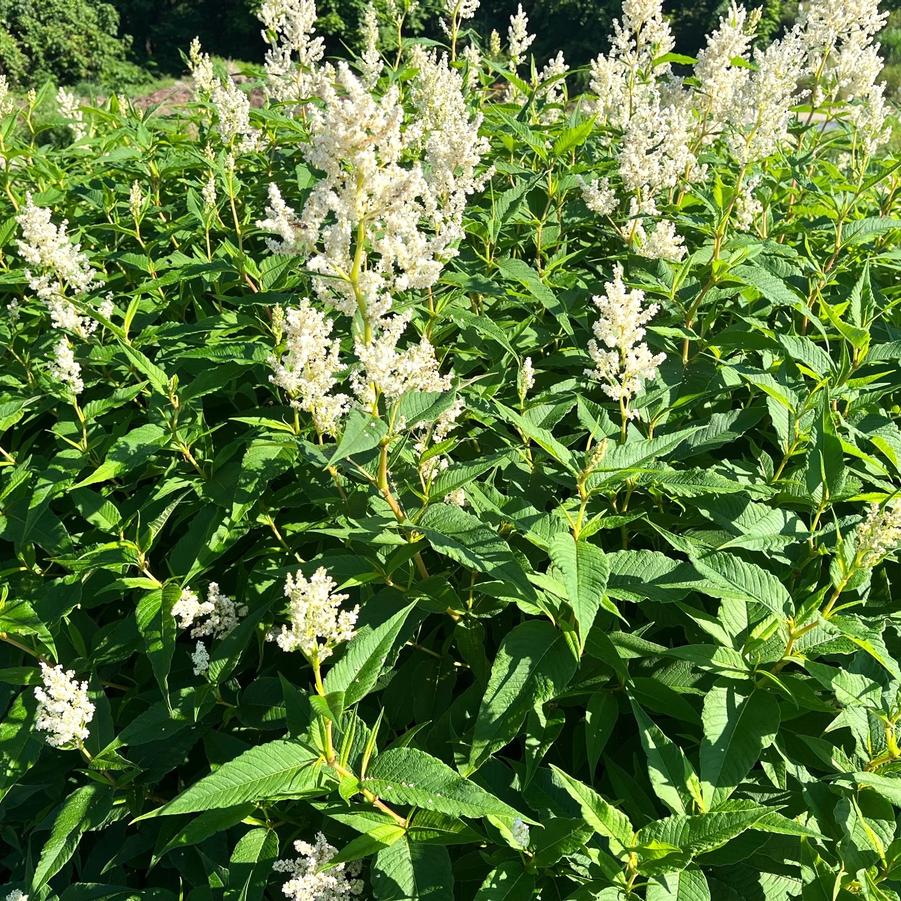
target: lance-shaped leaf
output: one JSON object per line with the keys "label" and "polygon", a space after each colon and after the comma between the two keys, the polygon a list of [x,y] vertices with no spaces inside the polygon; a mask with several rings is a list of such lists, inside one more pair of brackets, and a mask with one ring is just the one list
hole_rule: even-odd
{"label": "lance-shaped leaf", "polygon": [[45,886],[49,880],[61,870],[71,858],[85,832],[100,825],[110,811],[112,804],[112,795],[108,787],[92,783],[76,789],[61,805],[53,823],[49,837],[45,842],[32,878],[31,888],[34,893]]}
{"label": "lance-shaped leaf", "polygon": [[693,816],[671,816],[651,823],[641,829],[635,837],[640,861],[639,870],[650,875],[684,868],[692,858],[720,847],[750,828],[767,813],[767,808],[759,805],[749,805],[742,810],[715,811]]}
{"label": "lance-shaped leaf", "polygon": [[471,569],[488,575],[497,581],[499,596],[518,597],[528,600],[534,599],[535,593],[524,571],[504,539],[481,521],[478,517],[453,505],[441,503],[429,506],[415,525],[415,529],[425,536],[435,551]]}
{"label": "lance-shaped leaf", "polygon": [[462,776],[444,763],[421,750],[410,747],[398,747],[388,750],[376,757],[362,783],[364,787],[390,802],[415,806],[454,816],[477,818],[491,816],[528,819],[477,784]]}
{"label": "lance-shaped leaf", "polygon": [[570,533],[564,532],[556,535],[549,545],[549,553],[552,564],[559,570],[567,593],[567,598],[576,618],[580,647],[584,649],[584,643],[602,602],[610,570],[604,552],[598,547],[587,542],[574,539]]}
{"label": "lance-shaped leaf", "polygon": [[329,461],[330,466],[353,455],[373,450],[387,434],[387,426],[381,419],[355,409],[348,415],[341,438]]}
{"label": "lance-shaped leaf", "polygon": [[279,844],[277,832],[259,827],[248,832],[237,842],[229,862],[228,888],[225,893],[225,901],[260,901],[264,896],[274,862],[278,856]]}
{"label": "lance-shaped leaf", "polygon": [[528,712],[536,705],[544,703],[563,691],[573,676],[577,663],[568,649],[564,634],[549,623],[535,620],[524,623],[514,628],[504,639],[498,651],[476,720],[466,773],[472,773],[495,752],[510,742],[517,734]]}
{"label": "lance-shaped leaf", "polygon": [[352,705],[367,695],[372,689],[401,629],[415,604],[410,604],[400,610],[388,619],[374,628],[362,627],[348,645],[341,659],[330,669],[325,681],[325,688],[328,693],[340,691],[344,692],[344,706]]}
{"label": "lance-shaped leaf", "polygon": [[762,751],[772,743],[779,729],[780,719],[779,705],[773,696],[758,690],[745,697],[733,686],[714,686],[705,697],[702,716],[704,736],[700,749],[700,774],[703,800],[707,808],[714,807],[727,799],[742,781],[759,758]]}
{"label": "lance-shaped leaf", "polygon": [[454,875],[448,850],[441,845],[423,844],[404,838],[377,853],[372,865],[371,880],[373,891],[378,901],[454,901]]}
{"label": "lance-shaped leaf", "polygon": [[759,603],[777,616],[786,616],[792,609],[792,598],[779,579],[758,565],[750,563],[732,554],[724,552],[693,553],[689,555],[692,563],[708,581],[705,588],[701,589],[715,597],[744,600]]}
{"label": "lance-shaped leaf", "polygon": [[158,685],[168,704],[168,676],[175,648],[177,625],[171,611],[180,596],[181,588],[174,582],[170,582],[161,589],[156,589],[146,593],[138,603],[135,615],[139,630],[144,640],[145,650]]}
{"label": "lance-shaped leaf", "polygon": [[153,817],[188,813],[238,805],[255,801],[315,796],[323,793],[317,753],[300,743],[286,740],[275,740],[250,749],[234,759],[223,764],[215,771],[184,791],[174,799],[156,810],[137,818],[141,820]]}
{"label": "lance-shaped leaf", "polygon": [[528,901],[534,897],[535,883],[535,876],[531,873],[526,871],[521,860],[502,862],[488,874],[475,897],[475,901]]}
{"label": "lance-shaped leaf", "polygon": [[711,893],[705,876],[702,870],[694,865],[684,869],[660,874],[649,880],[646,891],[646,901],[711,901]]}
{"label": "lance-shaped leaf", "polygon": [[579,805],[584,819],[596,832],[609,840],[611,853],[619,857],[624,856],[634,843],[635,837],[632,825],[626,814],[616,808],[593,789],[553,765],[553,771],[564,789]]}
{"label": "lance-shaped leaf", "polygon": [[681,748],[665,735],[647,715],[637,702],[633,701],[632,706],[638,727],[641,741],[647,760],[649,777],[653,788],[658,797],[673,813],[682,814],[693,812],[696,807],[703,809],[701,785],[692,765]]}

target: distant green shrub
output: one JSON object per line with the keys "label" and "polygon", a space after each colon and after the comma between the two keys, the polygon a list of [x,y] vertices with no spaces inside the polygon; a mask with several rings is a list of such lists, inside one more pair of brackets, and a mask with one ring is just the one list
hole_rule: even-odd
{"label": "distant green shrub", "polygon": [[128,41],[118,36],[119,16],[115,8],[107,3],[88,0],[0,0],[0,70],[16,83],[34,83],[50,78],[66,85],[84,79],[102,80],[107,74],[125,61]]}

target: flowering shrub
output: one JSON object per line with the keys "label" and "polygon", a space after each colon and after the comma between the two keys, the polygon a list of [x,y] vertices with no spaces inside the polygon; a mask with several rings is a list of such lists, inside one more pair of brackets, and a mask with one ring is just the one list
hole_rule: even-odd
{"label": "flowering shrub", "polygon": [[901,541],[901,482],[898,164],[885,149],[889,126],[875,38],[884,19],[871,1],[814,0],[774,43],[756,40],[756,14],[733,5],[696,59],[678,56],[657,0],[626,0],[608,54],[596,57],[581,96],[561,54],[536,72],[525,13],[482,48],[469,30],[478,2],[447,3],[447,49],[413,43],[382,53],[378,30],[403,29],[404,4],[392,6],[393,23],[369,16],[361,59],[335,65],[325,60],[312,0],[266,0],[260,12],[268,48],[265,84],[244,86],[219,77],[199,44],[190,49],[197,99],[184,110],[142,113],[117,96],[89,109],[64,92],[52,133],[26,102],[0,97],[0,338],[0,698],[0,874],[8,899],[529,899],[898,899],[901,895],[901,677],[896,553]]}

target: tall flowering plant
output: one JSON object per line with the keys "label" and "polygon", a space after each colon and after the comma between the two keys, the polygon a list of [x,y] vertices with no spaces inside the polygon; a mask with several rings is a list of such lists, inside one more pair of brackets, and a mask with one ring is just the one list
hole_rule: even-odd
{"label": "tall flowering plant", "polygon": [[145,111],[119,95],[91,105],[66,88],[56,96],[16,97],[0,85],[0,898],[139,898],[590,899],[634,901],[901,897],[898,576],[901,517],[898,236],[901,232],[891,99],[881,79],[878,36],[886,15],[871,1],[812,0],[772,43],[759,39],[759,11],[732,1],[694,59],[680,54],[660,0],[628,0],[588,72],[571,72],[563,52],[535,60],[527,6],[483,43],[476,0],[443,4],[444,44],[404,40],[409,0],[366,8],[357,58],[328,59],[311,0],[266,0],[258,10],[265,55],[258,80],[216,62],[196,43],[187,51],[195,92],[183,106]]}

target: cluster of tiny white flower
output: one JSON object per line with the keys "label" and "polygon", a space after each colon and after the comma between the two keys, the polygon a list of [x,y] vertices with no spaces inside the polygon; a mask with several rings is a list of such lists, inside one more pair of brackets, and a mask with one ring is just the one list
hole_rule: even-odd
{"label": "cluster of tiny white flower", "polygon": [[[886,103],[879,75],[882,63],[874,36],[886,21],[875,0],[817,0],[802,7],[799,22],[778,40],[750,51],[761,11],[749,12],[734,0],[698,55],[691,81],[674,76],[669,65],[654,62],[674,47],[672,32],[663,16],[661,0],[624,0],[622,19],[615,22],[611,51],[594,59],[591,68],[592,109],[608,130],[611,154],[618,159],[622,187],[633,196],[632,225],[619,231],[641,255],[673,261],[682,259],[685,251],[673,225],[661,222],[653,229],[635,216],[656,215],[647,208],[664,194],[702,178],[706,168],[697,162],[700,150],[722,136],[740,168],[739,182],[750,173],[751,167],[793,143],[792,125],[796,120],[795,107],[806,98],[829,119],[844,116],[856,129],[855,152],[867,156],[887,138]],[[610,215],[617,203],[608,182],[589,183],[582,188],[586,204],[599,215]],[[739,228],[749,229],[761,212],[752,191],[740,192],[734,207]]]}
{"label": "cluster of tiny white flower", "polygon": [[858,139],[865,154],[870,154],[889,137],[885,86],[880,77],[882,62],[874,37],[885,23],[889,13],[879,11],[878,0],[818,0],[812,3],[801,5],[799,23],[803,29],[807,54],[806,69],[813,84],[812,101],[815,106],[825,107],[829,115],[845,115],[858,131]]}
{"label": "cluster of tiny white flower", "polygon": [[337,849],[326,840],[322,832],[316,834],[315,845],[301,840],[295,841],[294,848],[300,856],[292,860],[278,860],[273,866],[273,871],[291,876],[282,889],[285,896],[296,901],[336,901],[363,894],[363,881],[357,878],[362,866],[360,862],[340,863],[328,869],[323,868],[337,855]]}
{"label": "cluster of tiny white flower", "polygon": [[730,131],[728,142],[735,157],[742,166],[747,167],[773,154],[791,141],[790,125],[793,118],[792,108],[801,100],[802,92],[798,85],[804,70],[804,48],[800,29],[796,26],[783,37],[764,48],[755,48],[753,57],[755,66],[754,70],[743,70],[746,74],[735,96],[730,115]]}
{"label": "cluster of tiny white flower", "polygon": [[351,386],[362,405],[371,407],[380,395],[390,401],[395,400],[408,391],[445,391],[450,388],[452,380],[451,375],[441,375],[433,346],[427,338],[421,337],[419,342],[399,351],[397,344],[411,319],[411,313],[405,312],[384,319],[373,341],[358,340],[355,344],[355,352],[360,366],[352,373]]}
{"label": "cluster of tiny white flower", "polygon": [[324,567],[319,567],[308,580],[301,571],[287,577],[284,592],[289,601],[290,627],[282,625],[280,629],[273,629],[268,637],[287,653],[298,649],[310,660],[320,663],[329,657],[338,644],[349,640],[354,636],[359,606],[349,610],[341,610],[340,605],[349,595],[335,592],[336,584]]}
{"label": "cluster of tiny white flower", "polygon": [[349,398],[345,395],[331,393],[337,382],[336,373],[341,370],[339,341],[331,337],[333,322],[304,299],[297,307],[289,308],[277,317],[284,332],[285,352],[279,356],[274,355],[269,359],[273,372],[269,379],[289,395],[292,405],[310,414],[318,434],[333,434],[349,406]]}
{"label": "cluster of tiny white flower", "polygon": [[19,253],[30,268],[25,271],[29,286],[47,305],[54,327],[66,330],[84,338],[96,329],[98,323],[89,317],[80,315],[66,295],[68,290],[78,297],[97,287],[96,273],[78,244],[71,241],[67,231],[68,223],[64,219],[58,227],[53,223],[51,210],[35,204],[29,191],[25,203],[17,214],[16,220],[22,231],[22,238],[17,241]]}
{"label": "cluster of tiny white flower", "polygon": [[[318,90],[323,105],[308,109],[311,138],[303,151],[309,163],[325,175],[311,190],[300,217],[282,201],[277,191],[270,191],[270,205],[260,227],[275,232],[282,241],[269,243],[273,250],[310,255],[308,267],[320,276],[314,281],[318,296],[349,316],[360,313],[371,331],[391,309],[393,295],[409,288],[427,289],[434,284],[460,236],[461,199],[474,189],[472,171],[485,144],[476,135],[479,120],[459,115],[460,106],[432,104],[432,120],[421,107],[416,125],[407,128],[404,108],[396,85],[377,98],[342,62],[333,78],[325,79]],[[454,85],[462,100],[462,84],[458,74],[437,64],[429,68],[430,75],[443,68],[448,77],[434,81]],[[433,121],[448,123],[451,115],[454,123],[433,140]],[[426,147],[426,166],[410,156],[418,157],[421,145]],[[470,153],[460,152],[468,141]]]}
{"label": "cluster of tiny white flower", "polygon": [[246,606],[238,604],[220,591],[218,583],[210,581],[207,591],[207,599],[202,602],[193,590],[185,588],[172,608],[172,615],[177,619],[179,628],[184,629],[191,628],[190,636],[194,638],[208,637],[219,638],[230,632],[247,612]]}
{"label": "cluster of tiny white flower", "polygon": [[757,222],[763,214],[763,203],[755,196],[755,192],[762,178],[757,174],[744,181],[735,197],[733,208],[733,220],[737,229],[743,231],[751,231]]}
{"label": "cluster of tiny white flower", "polygon": [[364,48],[359,59],[364,82],[368,88],[374,87],[382,71],[383,64],[379,48],[379,27],[378,14],[374,3],[370,2],[365,8],[362,20],[361,27]]}
{"label": "cluster of tiny white flower", "polygon": [[532,358],[527,356],[523,361],[518,373],[517,386],[520,402],[524,403],[526,397],[534,386],[535,379],[535,375]]}
{"label": "cluster of tiny white flower", "polygon": [[629,291],[624,284],[622,266],[616,265],[613,281],[605,284],[606,294],[592,298],[600,315],[593,328],[595,338],[589,341],[588,351],[596,367],[586,370],[586,374],[604,382],[603,389],[608,396],[623,403],[627,415],[631,417],[635,414],[629,407],[631,400],[643,390],[643,382],[655,378],[658,368],[665,358],[665,353],[652,354],[644,340],[646,323],[655,315],[659,308],[656,303],[644,308],[644,292],[637,290]]}
{"label": "cluster of tiny white flower", "polygon": [[215,209],[217,204],[217,186],[215,174],[211,171],[201,190],[201,195],[206,209],[211,210]]}
{"label": "cluster of tiny white flower", "polygon": [[18,889],[16,889],[7,894],[6,901],[28,901],[29,896]]}
{"label": "cluster of tiny white flower", "polygon": [[642,218],[646,216],[658,216],[658,210],[653,200],[646,201],[640,207],[634,196],[630,202],[630,212],[634,218],[631,224],[631,239],[638,254],[649,259],[659,259],[675,262],[682,260],[687,252],[683,237],[676,232],[675,225],[667,220]]}
{"label": "cluster of tiny white flower", "polygon": [[129,194],[129,208],[132,216],[136,221],[140,219],[143,211],[145,196],[143,190],[139,181],[135,180],[132,183]]}
{"label": "cluster of tiny white flower", "polygon": [[56,99],[61,116],[66,119],[73,136],[78,141],[87,135],[87,130],[79,99],[73,92],[61,87],[57,90]]}
{"label": "cluster of tiny white flower", "polygon": [[565,77],[570,70],[562,51],[558,51],[556,55],[549,60],[538,74],[536,79],[537,85],[546,85],[544,92],[545,106],[542,112],[541,120],[545,125],[558,121],[563,116],[566,99],[566,82]]}
{"label": "cluster of tiny white flower", "polygon": [[209,668],[210,659],[208,650],[203,642],[198,640],[196,643],[194,652],[192,654],[193,671],[195,675],[200,675],[206,672]]}
{"label": "cluster of tiny white flower", "polygon": [[221,79],[214,72],[210,56],[201,50],[199,39],[195,38],[190,45],[189,64],[198,94],[202,97],[208,96],[216,112],[216,129],[223,143],[232,153],[250,153],[261,146],[262,135],[250,122],[250,99],[231,78]]}
{"label": "cluster of tiny white flower", "polygon": [[454,23],[458,23],[473,18],[480,5],[480,0],[444,0],[444,12],[449,17],[450,22],[444,19],[440,20],[441,26],[445,33],[449,35],[453,34]]}
{"label": "cluster of tiny white flower", "polygon": [[[208,637],[212,639],[221,638],[233,630],[247,613],[247,606],[238,604],[220,591],[218,583],[212,581],[208,586],[206,600],[202,601],[194,591],[185,587],[172,608],[172,614],[181,630],[191,628],[190,637],[198,639]],[[208,649],[199,639],[191,656],[195,675],[200,675],[208,670],[210,659]]]}
{"label": "cluster of tiny white flower", "polygon": [[47,733],[46,740],[52,747],[63,748],[75,746],[86,739],[89,734],[88,725],[94,717],[95,706],[88,699],[86,682],[77,683],[74,671],[64,671],[61,665],[52,667],[41,661],[43,686],[36,688],[34,693],[37,700],[35,726],[39,730]]}
{"label": "cluster of tiny white flower", "polygon": [[516,13],[511,16],[507,34],[508,42],[508,51],[511,67],[515,70],[523,61],[526,53],[536,38],[528,32],[528,17],[519,3]]}
{"label": "cluster of tiny white flower", "polygon": [[866,517],[857,527],[855,532],[856,562],[862,569],[872,569],[901,544],[901,501],[895,499],[881,507],[875,503],[870,506]]}
{"label": "cluster of tiny white flower", "polygon": [[521,818],[517,817],[512,824],[511,833],[513,841],[519,848],[524,849],[528,848],[530,841],[530,827]]}
{"label": "cluster of tiny white flower", "polygon": [[480,78],[482,66],[482,54],[480,48],[474,42],[465,47],[462,54],[466,64],[466,71],[465,86],[468,91],[473,91],[477,89],[480,83]]}
{"label": "cluster of tiny white flower", "polygon": [[[380,97],[344,63],[322,76],[316,92],[322,103],[306,111],[312,138],[303,151],[309,163],[324,174],[309,193],[300,216],[284,201],[276,185],[270,186],[267,216],[258,226],[276,236],[267,243],[274,252],[306,255],[319,299],[360,322],[354,345],[356,360],[350,384],[361,403],[370,407],[382,396],[393,400],[408,390],[447,390],[451,377],[440,375],[433,347],[426,338],[400,351],[397,346],[412,318],[410,313],[392,313],[395,295],[409,289],[428,289],[435,283],[461,237],[466,198],[485,183],[475,172],[488,143],[478,133],[482,118],[468,108],[461,74],[450,67],[447,56],[414,48],[411,58],[417,72],[410,89],[412,113],[408,119],[398,86],[390,86]],[[338,368],[336,341],[315,359],[326,368],[318,370],[312,384],[304,383],[323,410],[322,431],[330,431],[346,408],[342,394],[330,399],[324,385]],[[326,322],[307,307],[291,340],[307,347]],[[278,373],[289,382],[289,372]],[[297,374],[297,365],[285,368]]]}
{"label": "cluster of tiny white flower", "polygon": [[[703,176],[705,168],[698,164],[694,139],[697,126],[689,92],[672,75],[669,64],[655,64],[655,60],[672,50],[674,42],[670,28],[663,16],[660,0],[625,0],[622,20],[615,21],[611,50],[607,55],[601,54],[591,64],[591,89],[594,99],[589,107],[607,128],[612,140],[609,150],[618,163],[618,171],[624,190],[631,195],[629,222],[620,233],[643,255],[657,259],[679,260],[684,254],[679,237],[670,223],[646,224],[641,217],[657,217],[656,199],[665,192],[672,192],[677,185],[697,180]],[[582,184],[583,198],[591,210],[599,215],[610,215],[618,205],[609,180]]]}
{"label": "cluster of tiny white flower", "polygon": [[446,54],[425,51],[417,45],[411,53],[411,61],[418,73],[412,83],[412,102],[415,115],[409,130],[410,144],[419,141],[422,150],[425,173],[431,196],[425,200],[431,230],[442,236],[442,244],[434,249],[439,258],[446,259],[454,254],[453,245],[463,237],[462,221],[467,197],[482,189],[493,172],[493,168],[477,175],[478,163],[489,148],[488,138],[478,134],[484,117],[470,108],[465,97],[464,83],[459,72],[451,67]]}
{"label": "cluster of tiny white flower", "polygon": [[67,337],[61,336],[54,346],[54,357],[50,364],[50,373],[53,378],[61,383],[75,395],[81,394],[84,389],[81,366],[75,358],[73,349]]}
{"label": "cluster of tiny white flower", "polygon": [[664,17],[660,0],[624,0],[622,20],[614,20],[611,49],[608,55],[601,54],[592,61],[590,88],[595,99],[592,105],[600,120],[615,128],[622,129],[627,125],[634,112],[647,104],[649,98],[659,105],[659,88],[655,80],[655,74],[663,76],[669,73],[669,65],[658,66],[655,73],[654,60],[673,50],[674,42],[671,30]]}
{"label": "cluster of tiny white flower", "polygon": [[706,46],[700,50],[693,70],[698,83],[696,106],[700,143],[711,143],[732,115],[738,93],[747,78],[748,71],[741,63],[746,57],[760,17],[760,9],[754,10],[749,17],[747,10],[732,0],[728,14],[721,17],[717,28],[708,36]]}
{"label": "cluster of tiny white flower", "polygon": [[615,192],[610,186],[609,178],[602,178],[589,180],[581,179],[580,184],[582,198],[589,210],[599,216],[608,216],[617,208],[617,200]]}
{"label": "cluster of tiny white flower", "polygon": [[316,9],[314,0],[264,0],[257,15],[263,25],[262,35],[265,42],[269,45],[265,56],[265,69],[267,76],[267,93],[276,100],[300,102],[312,96],[316,91],[321,75],[319,67],[325,52],[324,38],[315,35]]}
{"label": "cluster of tiny white flower", "polygon": [[6,75],[0,74],[0,118],[4,118],[15,109],[15,100],[9,89],[9,83]]}

